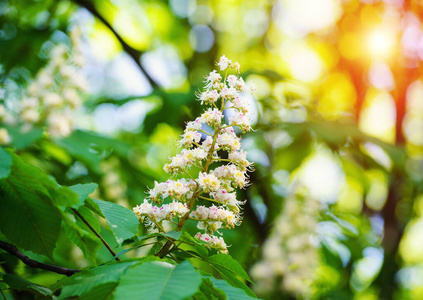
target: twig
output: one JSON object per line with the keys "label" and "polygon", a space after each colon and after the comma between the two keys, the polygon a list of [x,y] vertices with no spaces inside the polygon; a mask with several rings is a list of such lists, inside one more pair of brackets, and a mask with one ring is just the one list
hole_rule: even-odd
{"label": "twig", "polygon": [[109,251],[115,259],[117,261],[121,261],[119,257],[116,257],[116,253],[112,250],[110,246],[101,236],[89,223],[76,209],[72,208],[72,210],[84,223],[101,241]]}
{"label": "twig", "polygon": [[108,27],[113,34],[117,39],[126,53],[129,54],[144,74],[148,81],[150,85],[154,88],[158,87],[158,85],[151,77],[146,71],[141,64],[140,59],[142,52],[133,48],[126,43],[120,35],[106,19],[98,12],[93,3],[85,0],[75,0],[73,1],[82,7],[87,9],[92,15],[96,17],[107,27]]}
{"label": "twig", "polygon": [[81,270],[74,269],[70,269],[47,264],[39,262],[35,260],[31,259],[18,250],[17,247],[11,244],[1,241],[0,242],[0,248],[5,250],[5,251],[21,260],[23,263],[33,268],[36,268],[45,270],[68,276],[70,276]]}
{"label": "twig", "polygon": [[0,291],[2,295],[4,300],[8,300],[7,299],[2,289],[0,287]]}

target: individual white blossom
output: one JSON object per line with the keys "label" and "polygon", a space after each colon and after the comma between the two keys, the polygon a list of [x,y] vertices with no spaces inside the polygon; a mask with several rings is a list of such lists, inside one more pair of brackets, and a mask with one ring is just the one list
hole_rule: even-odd
{"label": "individual white blossom", "polygon": [[218,63],[217,64],[220,68],[221,72],[222,71],[228,68],[228,67],[231,63],[231,59],[230,61],[224,54],[220,59]]}
{"label": "individual white blossom", "polygon": [[51,136],[54,137],[59,137],[68,136],[72,132],[72,128],[73,120],[71,116],[69,114],[61,112],[56,112],[49,115],[47,121],[48,126],[48,130]]}
{"label": "individual white blossom", "polygon": [[213,174],[208,174],[204,172],[205,173],[199,173],[198,183],[203,190],[207,192],[212,191],[216,191],[220,186],[220,182],[217,177]]}
{"label": "individual white blossom", "polygon": [[251,124],[250,126],[251,120],[248,114],[238,113],[236,113],[233,117],[229,118],[229,124],[232,126],[238,126],[243,132],[247,132],[251,130]]}
{"label": "individual white blossom", "polygon": [[212,105],[214,103],[218,100],[220,96],[218,92],[216,90],[212,90],[210,91],[206,91],[200,94],[199,93],[198,100],[202,101],[201,102],[201,104],[205,103],[206,104]]}
{"label": "individual white blossom", "polygon": [[[222,253],[227,253],[227,246],[222,237],[218,237],[213,234],[223,228],[231,229],[241,224],[241,206],[246,202],[237,200],[235,188],[243,188],[248,185],[248,178],[247,171],[252,171],[251,164],[246,158],[247,154],[242,149],[241,141],[231,124],[238,126],[245,131],[251,130],[250,119],[245,115],[248,111],[245,101],[240,100],[248,91],[242,78],[229,74],[222,83],[222,75],[215,70],[205,77],[205,86],[203,91],[197,94],[197,99],[204,105],[209,106],[202,114],[193,121],[187,122],[185,130],[178,143],[183,149],[180,153],[172,157],[164,167],[164,171],[174,176],[188,176],[180,179],[170,179],[164,182],[155,182],[154,187],[148,191],[149,196],[144,202],[133,209],[148,228],[150,232],[165,232],[172,229],[181,230],[186,220],[190,219],[197,222],[197,229],[206,231],[197,233],[195,237],[206,243],[207,247],[212,248]],[[223,55],[217,63],[221,70],[234,69],[239,72],[239,63],[233,63]],[[230,124],[225,123],[223,112],[228,107],[237,111]],[[228,159],[220,159],[218,151],[226,151]],[[212,128],[207,132],[201,129],[206,124]]]}
{"label": "individual white blossom", "polygon": [[33,97],[27,97],[22,100],[21,106],[23,110],[28,109],[34,109],[38,108],[39,104],[39,100],[37,98]]}
{"label": "individual white blossom", "polygon": [[221,123],[223,116],[223,114],[219,109],[215,108],[214,109],[210,108],[208,110],[203,113],[200,117],[201,122],[204,123],[208,124],[209,126],[213,126]]}
{"label": "individual white blossom", "polygon": [[190,147],[195,141],[195,143],[199,143],[201,139],[201,133],[197,131],[187,131],[182,135],[182,139],[180,141],[180,145],[184,147]]}
{"label": "individual white blossom", "polygon": [[188,122],[186,127],[185,131],[194,131],[199,130],[201,129],[203,124],[200,118],[196,118],[194,121]]}
{"label": "individual white blossom", "polygon": [[238,77],[235,75],[229,75],[227,78],[227,80],[229,87],[233,88],[234,87],[236,86],[238,81]]}
{"label": "individual white blossom", "polygon": [[205,80],[206,84],[205,88],[208,90],[210,89],[219,87],[220,84],[222,79],[221,75],[215,70],[211,72],[210,72],[208,76],[204,77],[207,79]]}
{"label": "individual white blossom", "polygon": [[63,100],[61,96],[55,93],[51,92],[47,93],[46,93],[43,100],[45,106],[46,105],[48,107],[58,107],[62,106],[63,102]]}
{"label": "individual white blossom", "polygon": [[0,145],[7,145],[11,142],[11,138],[6,128],[0,128]]}
{"label": "individual white blossom", "polygon": [[213,235],[198,233],[194,236],[197,238],[207,243],[212,247],[217,249],[220,253],[228,253],[227,246],[222,237],[218,237]]}
{"label": "individual white blossom", "polygon": [[32,108],[28,109],[26,109],[21,112],[21,119],[28,123],[35,123],[39,121],[40,115],[36,109]]}

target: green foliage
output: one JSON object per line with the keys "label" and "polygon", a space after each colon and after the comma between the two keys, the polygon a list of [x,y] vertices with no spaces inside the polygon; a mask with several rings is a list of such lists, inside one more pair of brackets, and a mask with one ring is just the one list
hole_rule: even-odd
{"label": "green foliage", "polygon": [[11,242],[24,249],[32,251],[39,254],[43,254],[51,258],[59,235],[58,229],[61,223],[61,215],[59,210],[55,205],[54,195],[60,192],[56,183],[51,181],[42,171],[26,163],[15,154],[11,153],[12,163],[11,172],[9,176],[0,180],[0,196],[2,200],[0,203],[0,230]]}
{"label": "green foliage", "polygon": [[108,153],[114,151],[119,155],[126,156],[129,150],[129,146],[125,143],[108,138],[92,132],[76,130],[70,136],[56,140],[56,144],[64,149],[73,156],[87,165],[91,170],[97,174],[101,174],[100,165],[102,157]]}
{"label": "green foliage", "polygon": [[49,289],[48,288],[38,284],[36,284],[24,278],[11,274],[6,273],[4,274],[0,273],[0,278],[1,278],[0,282],[7,284],[10,288],[15,289],[21,291],[25,291],[29,292],[35,296],[36,299],[40,296],[44,296],[44,297],[53,295],[53,292]]}
{"label": "green foliage", "polygon": [[207,263],[215,270],[220,274],[222,278],[229,282],[231,286],[240,288],[244,290],[248,295],[252,297],[256,297],[252,291],[240,278],[248,281],[252,282],[248,275],[237,261],[232,258],[231,256],[223,254],[218,254],[209,257],[203,261],[207,262]]}
{"label": "green foliage", "polygon": [[[69,31],[81,19],[80,8],[86,5],[89,9],[83,14],[99,14],[84,31],[91,32],[82,43],[97,55],[100,48],[102,71],[96,73],[94,92],[83,99],[86,116],[97,116],[105,106],[119,112],[137,102],[146,106],[140,127],[107,135],[81,129],[64,138],[52,138],[38,122],[29,126],[7,125],[0,115],[0,128],[6,128],[12,142],[0,150],[0,240],[15,244],[24,255],[41,262],[81,270],[69,278],[25,265],[17,258],[0,249],[0,287],[8,299],[25,297],[42,298],[117,299],[253,299],[260,286],[252,283],[254,264],[269,253],[262,250],[273,230],[277,218],[286,207],[289,190],[302,182],[298,175],[311,156],[323,148],[336,160],[345,179],[338,196],[347,205],[324,203],[318,220],[319,232],[313,232],[319,254],[317,272],[320,278],[310,299],[324,298],[337,299],[422,299],[422,291],[415,274],[421,273],[421,252],[415,235],[408,236],[409,228],[421,230],[422,200],[421,144],[386,142],[359,130],[360,110],[371,108],[372,96],[360,84],[360,73],[369,71],[358,58],[350,77],[347,73],[350,62],[336,49],[345,24],[354,9],[362,10],[361,3],[339,10],[339,27],[293,43],[288,36],[281,39],[275,16],[278,9],[272,1],[251,3],[212,1],[198,5],[190,1],[189,16],[181,16],[176,3],[140,1],[128,5],[123,1],[37,1],[23,0],[0,2],[0,103],[12,108],[25,95],[32,78],[43,68],[54,44],[70,44]],[[238,194],[239,200],[248,200],[243,211],[243,227],[227,233],[230,256],[217,253],[193,235],[198,231],[189,220],[182,232],[148,233],[131,210],[134,205],[141,203],[154,183],[164,178],[163,163],[171,152],[185,122],[198,116],[200,104],[193,99],[203,75],[214,69],[217,56],[223,53],[240,62],[243,78],[259,83],[253,108],[259,120],[243,142],[257,171],[251,175],[252,187]],[[151,57],[166,57],[166,70],[160,70],[182,86],[163,87],[155,85],[134,91],[115,79],[122,74],[110,74],[116,61],[120,63],[119,49],[125,50],[146,68]],[[323,66],[325,77],[311,83],[311,88],[292,80],[286,71],[299,64],[287,61],[296,54],[291,45],[304,44]],[[397,138],[420,137],[411,117],[421,112],[408,108],[396,110]],[[213,35],[214,46],[206,53],[195,52],[187,41],[197,29],[207,27]],[[371,274],[358,268],[365,260],[365,250],[383,248],[383,266]],[[284,276],[278,275],[278,284],[271,287],[266,299],[289,299],[302,297],[286,290]],[[396,84],[390,95],[401,99],[400,86],[404,86],[403,99],[413,98],[408,79],[416,80],[420,74],[409,74],[403,84]],[[377,146],[393,167],[386,167],[362,146],[370,143]],[[247,30],[255,22],[265,24],[266,30],[260,37]],[[371,4],[364,7],[369,15],[379,15]],[[380,208],[374,209],[368,204],[373,198],[380,202]],[[286,276],[296,272],[296,264],[287,266]],[[121,40],[103,24],[104,20],[111,24]],[[333,80],[334,75],[348,82],[346,87]],[[257,11],[260,17],[251,24],[249,16]],[[412,7],[396,15],[413,15]],[[158,252],[169,242],[170,248],[159,256]],[[375,182],[374,170],[381,174],[382,180]],[[89,72],[100,62],[96,61],[87,68]],[[389,100],[399,107],[402,99]],[[326,86],[331,80],[339,90]],[[116,257],[106,248],[106,244],[117,253]],[[151,73],[140,68],[139,75]],[[407,261],[408,254],[417,264]],[[275,270],[286,265],[274,264]],[[342,70],[334,69],[339,62]],[[407,116],[403,122],[401,111]],[[118,45],[123,40],[128,46]]]}
{"label": "green foliage", "polygon": [[8,131],[10,135],[15,149],[23,149],[29,146],[41,138],[43,133],[43,129],[38,127],[35,127],[28,131],[23,128],[20,126],[13,125],[15,126],[4,126]]}
{"label": "green foliage", "polygon": [[84,256],[91,260],[92,262],[96,263],[96,254],[101,244],[101,243],[98,239],[92,232],[84,230],[83,227],[78,226],[75,221],[70,218],[67,214],[63,213],[62,215],[63,221],[63,227],[67,237],[73,243],[83,252]]}
{"label": "green foliage", "polygon": [[0,148],[0,179],[5,178],[9,176],[12,163],[12,160],[9,153],[7,152],[2,148]]}
{"label": "green foliage", "polygon": [[124,207],[114,203],[100,200],[93,200],[98,206],[102,213],[106,221],[114,235],[118,244],[122,244],[124,241],[133,237],[137,234],[139,221],[135,214],[130,210]]}
{"label": "green foliage", "polygon": [[69,187],[70,189],[78,195],[78,204],[73,208],[78,208],[84,205],[86,199],[87,199],[89,194],[93,193],[98,186],[97,184],[93,183],[89,183],[85,184],[77,184]]}
{"label": "green foliage", "polygon": [[64,283],[60,296],[61,300],[73,296],[80,296],[90,292],[92,297],[98,297],[99,294],[103,294],[106,289],[102,286],[106,285],[109,287],[117,285],[124,271],[138,263],[137,261],[130,262],[116,263],[102,266],[78,273],[72,276]]}
{"label": "green foliage", "polygon": [[209,278],[214,285],[215,289],[223,291],[226,296],[228,300],[243,300],[256,299],[255,295],[251,296],[251,292],[247,292],[243,289],[237,288],[229,284],[228,283],[227,281],[213,278]]}
{"label": "green foliage", "polygon": [[134,299],[144,297],[148,299],[158,299],[162,300],[169,299],[183,299],[190,296],[196,292],[201,282],[201,276],[188,261],[175,266],[166,263],[156,262],[147,262],[129,269],[123,277],[114,294],[117,299]]}

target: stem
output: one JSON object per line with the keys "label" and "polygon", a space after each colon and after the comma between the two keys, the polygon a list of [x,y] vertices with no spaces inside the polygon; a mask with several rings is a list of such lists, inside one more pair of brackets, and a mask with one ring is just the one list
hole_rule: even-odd
{"label": "stem", "polygon": [[212,163],[213,158],[213,154],[215,150],[214,149],[216,142],[218,134],[221,128],[220,127],[220,123],[215,131],[215,133],[213,136],[213,141],[208,154],[206,163],[205,164],[204,168],[204,172],[207,172],[208,170],[209,165]]}
{"label": "stem", "polygon": [[75,0],[73,1],[82,7],[87,9],[93,16],[97,18],[109,29],[119,42],[122,46],[123,50],[132,58],[144,75],[153,89],[159,87],[156,81],[152,79],[152,78],[146,71],[142,65],[141,66],[140,57],[144,53],[134,48],[133,48],[127,44],[118,32],[113,28],[112,24],[107,21],[99,12],[91,1],[83,0]]}
{"label": "stem", "polygon": [[0,291],[4,299],[4,300],[8,300],[7,299],[2,289],[0,287]]}
{"label": "stem", "polygon": [[164,234],[166,232],[162,226],[154,220],[150,218],[149,219],[161,230]]}
{"label": "stem", "polygon": [[[193,195],[188,203],[187,208],[188,206],[189,211],[188,213],[184,215],[181,219],[179,219],[178,225],[175,230],[176,231],[181,231],[182,228],[188,219],[191,211],[198,196],[198,194],[200,190],[198,183],[197,186],[195,190]],[[161,249],[155,256],[160,256],[158,257],[163,258],[169,251],[174,244],[172,241],[168,240],[164,246]]]}
{"label": "stem", "polygon": [[[210,136],[214,136],[213,135],[207,132],[200,129],[196,131],[202,132]],[[200,145],[198,143],[194,142],[193,143],[200,147]]]}
{"label": "stem", "polygon": [[119,257],[116,257],[116,254],[108,244],[101,236],[89,223],[76,209],[72,208],[72,210],[84,223],[101,241],[112,255],[115,259],[117,261],[121,261]]}
{"label": "stem", "polygon": [[199,221],[214,222],[222,222],[221,220],[215,219],[200,219],[191,217],[187,218],[190,220]]}
{"label": "stem", "polygon": [[208,201],[209,201],[217,203],[223,205],[224,205],[226,204],[217,200],[201,196],[199,196],[197,197]]}
{"label": "stem", "polygon": [[217,158],[213,158],[213,161],[216,162],[234,162],[232,160],[228,159]]}
{"label": "stem", "polygon": [[195,181],[195,182],[198,187],[198,184],[194,177],[191,175],[184,169],[184,171],[183,169],[184,173],[186,173],[191,179]]}
{"label": "stem", "polygon": [[68,276],[70,276],[80,271],[80,270],[64,268],[39,262],[30,258],[24,254],[19,251],[16,246],[13,245],[2,241],[0,241],[0,248],[5,250],[5,251],[21,260],[23,263],[30,267],[35,268],[41,269],[61,274]]}
{"label": "stem", "polygon": [[[225,104],[225,100],[223,97],[221,104],[221,111],[223,112]],[[227,68],[225,75],[225,77],[223,81],[224,86],[226,87],[226,82],[228,71],[228,70]]]}

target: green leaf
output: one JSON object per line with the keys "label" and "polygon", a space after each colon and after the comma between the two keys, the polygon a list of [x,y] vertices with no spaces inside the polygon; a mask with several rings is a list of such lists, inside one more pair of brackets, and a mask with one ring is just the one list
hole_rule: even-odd
{"label": "green leaf", "polygon": [[94,202],[93,199],[89,198],[86,198],[85,201],[85,206],[91,210],[91,211],[104,218],[104,216],[97,203]]}
{"label": "green leaf", "polygon": [[223,291],[226,295],[228,300],[247,300],[256,299],[256,297],[252,297],[248,295],[244,289],[242,289],[234,287],[228,283],[224,280],[217,279],[210,277],[210,278],[214,285],[214,287],[218,289]]}
{"label": "green leaf", "polygon": [[54,141],[61,147],[88,166],[93,171],[98,174],[101,174],[100,164],[103,151],[114,151],[123,157],[127,157],[130,147],[129,145],[119,141],[102,136],[93,132],[91,132],[76,130],[70,136]]}
{"label": "green leaf", "polygon": [[237,277],[239,277],[245,280],[252,282],[248,275],[244,270],[239,263],[230,256],[225,254],[218,254],[207,258],[209,259],[204,259],[212,268],[219,272],[223,279],[225,280],[233,286],[243,289],[248,295],[252,297],[256,297],[250,288],[243,282]]}
{"label": "green leaf", "polygon": [[200,291],[195,295],[195,299],[216,300],[226,300],[228,299],[224,291],[216,288],[210,278],[206,277],[203,277],[202,283],[200,286]]}
{"label": "green leaf", "polygon": [[63,224],[66,235],[69,239],[72,242],[79,248],[80,248],[83,253],[85,257],[89,259],[95,263],[96,261],[96,254],[101,245],[100,240],[90,231],[85,231],[79,226],[67,215],[64,212],[62,216],[64,222]]}
{"label": "green leaf", "polygon": [[246,272],[245,271],[240,264],[229,255],[225,254],[217,254],[208,258],[207,261],[213,265],[213,266],[219,270],[228,271],[235,274],[248,281],[252,283],[253,283]]}
{"label": "green leaf", "polygon": [[[78,202],[78,198],[77,194],[72,191],[72,190],[65,186],[60,186],[59,184],[55,183],[55,187],[50,188],[50,192],[52,197],[53,202],[58,206],[64,208],[73,206]],[[54,178],[49,177],[53,180]]]}
{"label": "green leaf", "polygon": [[0,179],[8,177],[10,173],[10,171],[12,164],[12,160],[8,152],[7,152],[2,148],[0,146]]}
{"label": "green leaf", "polygon": [[114,282],[111,282],[97,286],[87,293],[86,293],[79,298],[79,300],[101,300],[112,299],[112,295],[114,291],[118,285],[118,283]]}
{"label": "green leaf", "polygon": [[121,277],[122,273],[130,267],[134,265],[140,263],[137,261],[130,262],[115,263],[98,267],[85,271],[80,272],[73,275],[66,281],[62,288],[62,291],[60,295],[60,299],[62,299],[73,296],[79,296],[89,292],[98,287],[97,293],[100,293],[100,286],[112,283],[118,283]]}
{"label": "green leaf", "polygon": [[201,276],[188,261],[186,261],[176,266],[161,262],[147,262],[129,269],[122,277],[121,281],[114,293],[115,299],[128,299],[173,300],[184,299],[196,293],[201,283]]}
{"label": "green leaf", "polygon": [[52,296],[53,292],[49,289],[48,288],[41,285],[36,284],[28,280],[15,275],[6,273],[3,277],[2,281],[8,285],[13,289],[19,290],[23,290],[31,292],[35,294],[41,295],[44,296]]}
{"label": "green leaf", "polygon": [[119,245],[121,244],[126,240],[131,238],[137,234],[139,221],[135,214],[130,210],[122,206],[115,203],[99,200],[93,200],[99,207],[105,218],[107,223],[115,237]]}
{"label": "green leaf", "polygon": [[178,240],[184,243],[179,246],[179,248],[180,248],[187,251],[192,251],[198,254],[200,257],[205,258],[207,257],[209,252],[201,240],[192,237],[188,232],[185,231],[184,230]]}
{"label": "green leaf", "polygon": [[166,233],[162,233],[163,236],[166,236],[172,238],[176,240],[178,240],[181,235],[181,232],[179,231],[170,231]]}
{"label": "green leaf", "polygon": [[29,131],[24,130],[22,127],[18,127],[14,125],[12,126],[4,125],[8,131],[11,137],[13,145],[15,149],[23,149],[25,148],[42,137],[43,131],[43,129],[38,127],[34,127]]}
{"label": "green leaf", "polygon": [[41,170],[26,163],[13,153],[11,155],[13,162],[10,175],[6,178],[0,180],[0,231],[14,244],[20,248],[33,251],[35,253],[46,255],[51,258],[58,238],[61,221],[61,216],[60,212],[54,205],[50,192],[56,192],[56,184],[45,174]]}
{"label": "green leaf", "polygon": [[88,195],[94,192],[95,190],[98,186],[96,183],[89,183],[85,184],[79,184],[71,186],[69,188],[78,195],[78,204],[73,208],[77,208],[83,205],[86,198],[88,198]]}
{"label": "green leaf", "polygon": [[[101,233],[101,229],[100,224],[98,220],[88,208],[84,206],[83,206],[78,209],[77,210],[82,217],[95,229],[97,233]],[[77,225],[84,230],[88,232],[92,232],[84,222],[83,222],[81,218],[71,210],[70,210],[74,216],[76,221],[76,225]]]}

